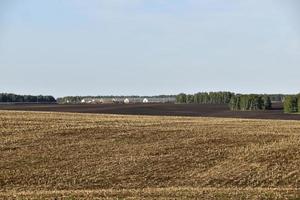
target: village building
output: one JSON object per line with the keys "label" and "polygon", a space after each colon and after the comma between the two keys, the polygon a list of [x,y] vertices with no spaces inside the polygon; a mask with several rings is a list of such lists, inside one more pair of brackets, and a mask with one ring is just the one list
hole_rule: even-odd
{"label": "village building", "polygon": [[124,98],[124,103],[127,104],[131,103],[130,102],[130,101],[127,97],[125,100]]}
{"label": "village building", "polygon": [[144,98],[143,101],[143,103],[148,103],[149,102],[147,98]]}
{"label": "village building", "polygon": [[176,98],[174,97],[113,97],[104,97],[102,98],[85,98],[80,101],[83,104],[133,104],[152,103],[174,103],[176,102]]}

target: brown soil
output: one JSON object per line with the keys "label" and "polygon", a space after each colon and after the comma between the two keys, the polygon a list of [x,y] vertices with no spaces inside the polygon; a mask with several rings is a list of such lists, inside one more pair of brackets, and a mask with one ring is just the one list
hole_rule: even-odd
{"label": "brown soil", "polygon": [[288,114],[284,114],[282,108],[282,104],[277,104],[273,105],[273,109],[266,111],[230,111],[227,105],[206,105],[184,104],[131,104],[127,105],[123,104],[102,104],[94,105],[90,104],[72,105],[63,105],[51,104],[37,105],[29,104],[25,105],[19,104],[17,105],[0,105],[0,110],[11,110],[34,111],[66,112],[83,113],[117,114],[136,115],[145,115],[168,116],[191,116],[214,117],[239,118],[260,119],[271,119],[294,120],[300,120],[300,115]]}

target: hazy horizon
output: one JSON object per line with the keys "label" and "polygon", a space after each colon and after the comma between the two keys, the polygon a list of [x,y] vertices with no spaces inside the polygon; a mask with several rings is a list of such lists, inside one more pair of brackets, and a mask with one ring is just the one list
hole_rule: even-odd
{"label": "hazy horizon", "polygon": [[300,13],[300,2],[296,0],[267,0],[263,1],[253,0],[188,0],[184,1],[174,0],[89,0],[85,1],[75,0],[53,0],[49,1],[29,0],[2,0],[0,4],[0,68],[1,72],[0,91],[21,94],[48,94],[57,97],[73,95],[151,95],[187,93],[193,93],[205,91],[230,91],[238,93],[282,93],[286,94],[299,93],[300,77]]}

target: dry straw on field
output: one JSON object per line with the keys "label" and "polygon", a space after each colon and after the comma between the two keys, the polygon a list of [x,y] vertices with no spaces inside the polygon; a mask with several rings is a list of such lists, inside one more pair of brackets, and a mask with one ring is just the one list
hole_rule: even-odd
{"label": "dry straw on field", "polygon": [[0,111],[0,198],[20,199],[69,198],[81,199],[100,198],[130,198],[137,199],[144,198],[149,199],[168,198],[237,199],[296,199],[300,194],[300,122],[295,121],[257,120],[210,118],[164,117],[72,114],[52,113],[17,112]]}

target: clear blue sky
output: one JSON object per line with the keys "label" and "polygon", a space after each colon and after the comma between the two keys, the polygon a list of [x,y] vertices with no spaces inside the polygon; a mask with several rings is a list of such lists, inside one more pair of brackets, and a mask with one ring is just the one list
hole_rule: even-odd
{"label": "clear blue sky", "polygon": [[174,94],[181,92],[216,91],[225,90],[248,93],[295,93],[300,91],[300,1],[296,0],[0,0],[0,92],[11,92],[25,94],[52,94],[56,96],[75,95],[126,95],[135,94],[139,95]]}

